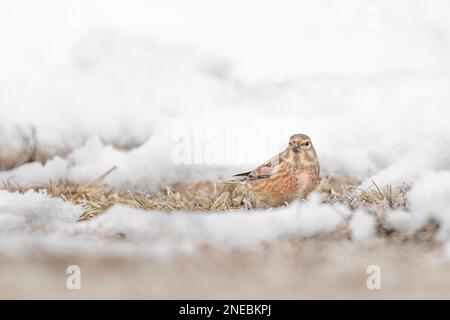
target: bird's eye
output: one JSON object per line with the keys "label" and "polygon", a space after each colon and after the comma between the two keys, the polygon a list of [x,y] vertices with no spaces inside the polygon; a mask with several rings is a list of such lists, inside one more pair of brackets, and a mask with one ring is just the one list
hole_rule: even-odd
{"label": "bird's eye", "polygon": [[308,140],[305,144],[305,146],[308,146],[306,147],[310,146],[310,142]]}

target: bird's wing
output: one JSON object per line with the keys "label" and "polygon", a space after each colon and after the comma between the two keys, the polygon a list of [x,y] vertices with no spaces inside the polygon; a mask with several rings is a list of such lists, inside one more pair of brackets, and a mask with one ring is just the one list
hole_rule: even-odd
{"label": "bird's wing", "polygon": [[237,182],[241,182],[247,180],[256,180],[270,178],[274,176],[278,171],[280,164],[282,160],[281,154],[280,154],[267,161],[252,171],[247,172],[238,174],[233,176],[233,181]]}

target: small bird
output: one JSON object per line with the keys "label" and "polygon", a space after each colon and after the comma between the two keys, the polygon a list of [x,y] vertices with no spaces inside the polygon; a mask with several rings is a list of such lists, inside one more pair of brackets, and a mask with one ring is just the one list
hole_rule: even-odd
{"label": "small bird", "polygon": [[296,134],[290,137],[288,147],[282,152],[252,171],[234,175],[232,180],[228,183],[239,183],[244,185],[246,189],[246,194],[243,198],[252,204],[263,208],[279,206],[297,199],[305,199],[308,194],[314,190],[319,180],[320,168],[316,152],[309,137],[303,134]]}

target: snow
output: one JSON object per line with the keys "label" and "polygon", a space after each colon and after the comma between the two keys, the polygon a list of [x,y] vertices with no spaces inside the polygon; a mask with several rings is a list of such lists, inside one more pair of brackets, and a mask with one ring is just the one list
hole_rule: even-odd
{"label": "snow", "polygon": [[434,172],[427,170],[421,174],[414,184],[409,194],[410,212],[406,213],[400,212],[393,212],[388,218],[389,223],[394,227],[401,228],[409,233],[415,232],[431,219],[439,223],[439,230],[435,239],[446,243],[450,238],[450,210],[450,171],[444,171]]}
{"label": "snow", "polygon": [[[3,1],[0,5],[0,147],[0,169],[0,181],[8,180],[24,187],[62,178],[85,184],[117,165],[105,183],[125,188],[152,191],[171,183],[218,179],[259,164],[283,149],[292,133],[306,133],[311,137],[318,152],[323,175],[352,176],[362,181],[362,186],[410,183],[413,187],[408,196],[410,210],[390,212],[387,221],[396,229],[415,232],[431,217],[442,223],[437,239],[447,241],[450,234],[449,192],[450,158],[450,78],[448,1],[346,1],[338,5],[331,1],[230,1],[219,3],[204,0],[184,1],[99,1],[95,4],[82,0],[67,3],[54,0],[35,3],[31,1]],[[68,223],[72,229],[91,230],[96,236],[122,232],[136,241],[171,243],[173,237],[188,243],[209,242],[219,246],[244,247],[294,234],[307,237],[336,229],[345,213],[343,208],[319,205],[316,200],[254,215],[236,214],[200,216],[181,213],[169,216],[153,212],[146,215],[126,207],[115,207],[95,221],[85,224],[75,224],[73,219],[81,209],[41,194],[28,193],[23,196],[0,191],[0,230],[6,234],[20,230],[26,235],[44,228],[67,230],[60,225]],[[374,237],[373,218],[358,210],[350,221],[354,241],[365,241]],[[39,152],[52,157],[45,163],[27,163],[34,145]]]}
{"label": "snow", "polygon": [[[78,223],[77,219],[83,211],[81,207],[69,204],[61,199],[52,198],[43,192],[28,191],[24,194],[12,193],[2,190],[0,194],[0,210],[1,242],[0,247],[15,238],[22,242],[32,233],[34,241],[49,242],[48,247],[54,250],[62,250],[59,246],[52,244],[52,239],[57,242],[70,244],[76,250],[84,250],[86,245],[105,246],[110,252],[118,243],[110,240],[120,239],[134,246],[134,250],[140,248],[149,254],[160,253],[163,247],[166,255],[180,250],[186,252],[207,246],[224,249],[242,250],[249,249],[257,245],[274,243],[278,240],[293,237],[310,237],[314,235],[332,233],[350,213],[348,209],[340,205],[330,206],[321,204],[318,196],[313,196],[308,203],[295,203],[279,209],[266,211],[204,214],[195,214],[181,211],[169,215],[161,212],[147,212],[119,205],[113,207],[96,219],[85,222]],[[73,239],[79,239],[79,244],[73,243]],[[124,247],[119,245],[119,251]]]}
{"label": "snow", "polygon": [[247,249],[259,244],[268,244],[280,239],[295,236],[309,237],[318,234],[332,233],[343,220],[343,216],[348,214],[346,209],[338,206],[334,207],[313,202],[309,204],[301,204],[295,203],[287,207],[276,210],[247,213],[243,212],[231,213],[195,214],[183,212],[179,212],[169,215],[157,212],[148,213],[127,207],[117,206],[95,220],[75,226],[80,233],[88,230],[102,237],[107,238],[120,234],[123,238],[131,242],[152,245],[165,244],[177,248],[180,244],[191,247],[210,245],[214,247],[226,249]]}
{"label": "snow", "polygon": [[2,237],[9,234],[36,232],[40,233],[55,230],[57,231],[65,226],[75,223],[83,210],[80,206],[74,206],[60,199],[56,199],[49,197],[45,192],[39,192],[29,191],[23,194],[8,192],[4,190],[0,190],[0,228]]}
{"label": "snow", "polygon": [[349,226],[351,231],[352,239],[356,241],[368,242],[374,238],[376,233],[375,226],[376,228],[376,222],[375,217],[360,209],[354,213],[351,219]]}

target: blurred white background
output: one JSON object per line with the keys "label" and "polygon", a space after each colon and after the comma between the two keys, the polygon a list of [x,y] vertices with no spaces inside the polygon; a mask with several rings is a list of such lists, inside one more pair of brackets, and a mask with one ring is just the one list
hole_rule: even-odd
{"label": "blurred white background", "polygon": [[[0,0],[0,183],[6,180],[23,187],[65,178],[78,183],[88,183],[115,165],[117,169],[104,180],[110,186],[148,191],[163,190],[170,183],[216,180],[256,166],[284,149],[291,134],[304,133],[311,137],[321,162],[322,176],[357,178],[363,188],[375,181],[379,186],[411,184],[406,210],[387,210],[386,219],[393,229],[414,233],[433,219],[441,225],[436,239],[447,243],[447,257],[450,251],[450,8],[449,0],[349,0],[333,1],[247,0],[83,1],[46,1]],[[144,214],[131,208],[116,205],[89,222],[77,223],[85,208],[40,192],[15,193],[0,189],[0,259],[8,254],[14,259],[36,257],[54,267],[54,260],[41,258],[47,254],[76,254],[95,257],[115,252],[125,261],[129,254],[165,257],[173,250],[191,253],[205,244],[223,248],[246,248],[293,237],[310,237],[318,233],[333,233],[354,214],[351,226],[355,242],[376,238],[376,218],[362,209],[355,213],[342,205],[324,204],[314,195],[309,201],[256,214],[230,213],[197,215],[185,212]],[[260,278],[252,276],[264,264],[257,258],[242,276],[255,279],[256,292],[276,292],[258,288],[271,277],[281,293],[286,290],[272,274],[286,275],[284,286],[303,289],[303,279],[311,279],[309,295],[320,281],[326,289],[335,279],[354,280],[356,260],[342,253],[352,247],[330,247],[332,263],[310,268],[322,262],[322,246],[309,248],[312,264],[306,263],[308,274],[298,277],[303,241],[282,246],[270,252],[271,263]],[[0,276],[29,293],[25,282],[18,281],[14,264],[6,262]],[[413,276],[400,270],[386,278],[404,293]],[[63,282],[44,262],[44,268],[58,290]],[[233,278],[234,260],[225,255],[224,273]],[[124,284],[115,288],[122,295],[134,290],[126,277],[120,279]],[[421,274],[414,251],[410,251],[409,269]],[[35,278],[37,296],[49,282],[38,274]],[[141,273],[127,272],[142,286],[142,275],[149,276],[147,267]],[[160,285],[169,290],[189,278],[184,272],[174,286]],[[349,263],[345,279],[339,268],[344,260]],[[164,269],[152,277],[173,276]],[[391,256],[403,258],[403,246]],[[426,278],[419,277],[425,288],[432,288]],[[361,260],[358,269],[364,274],[366,263]],[[434,278],[447,294],[446,283]],[[209,273],[196,268],[199,278]],[[109,267],[97,267],[102,276]],[[225,279],[227,286],[241,281]],[[358,289],[366,282],[353,282]],[[100,281],[99,294],[106,292]],[[398,268],[404,261],[391,263]],[[192,287],[184,286],[190,296]],[[292,260],[289,268],[283,263]]]}
{"label": "blurred white background", "polygon": [[[450,138],[448,126],[449,112],[450,23],[448,19],[450,4],[446,1],[265,1],[80,1],[2,1],[0,10],[1,36],[0,67],[0,142],[3,147],[0,155],[5,163],[15,164],[12,154],[26,150],[34,127],[33,143],[47,156],[76,152],[70,156],[68,162],[36,167],[40,174],[3,173],[4,178],[14,176],[19,183],[28,183],[63,177],[84,181],[116,164],[120,169],[109,177],[113,183],[150,188],[179,180],[218,178],[259,163],[281,150],[291,134],[298,132],[310,134],[318,150],[324,173],[353,176],[362,180],[378,175],[381,184],[415,179],[418,167],[428,166],[434,169],[448,166],[448,155],[443,150]],[[126,153],[114,148],[137,148]],[[209,170],[198,170],[198,165],[208,165]]]}

